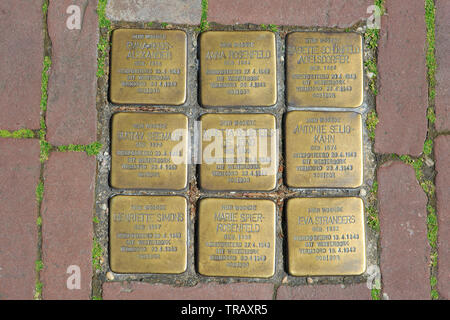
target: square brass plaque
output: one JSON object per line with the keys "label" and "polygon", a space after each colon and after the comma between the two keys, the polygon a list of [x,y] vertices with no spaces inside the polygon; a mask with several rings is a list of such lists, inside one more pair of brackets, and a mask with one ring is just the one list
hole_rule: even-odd
{"label": "square brass plaque", "polygon": [[187,202],[185,198],[178,196],[115,196],[110,201],[110,260],[111,270],[117,273],[181,273],[186,270],[187,262]]}
{"label": "square brass plaque", "polygon": [[202,188],[209,190],[260,190],[269,191],[274,189],[276,185],[276,177],[278,166],[278,156],[276,126],[276,118],[270,114],[206,114],[201,117],[202,157],[202,162],[200,166],[200,184]]}
{"label": "square brass plaque", "polygon": [[198,270],[202,275],[213,276],[258,277],[267,278],[273,276],[275,268],[275,203],[269,200],[225,199],[208,198],[201,200],[199,205],[198,232]]}
{"label": "square brass plaque", "polygon": [[200,66],[201,104],[208,107],[225,106],[273,106],[277,100],[276,61],[276,49],[274,33],[266,31],[210,31],[202,34],[200,38]]}
{"label": "square brass plaque", "polygon": [[172,189],[179,190],[185,188],[187,183],[187,171],[189,138],[188,133],[188,118],[182,114],[142,113],[116,113],[112,118],[111,155],[112,153],[110,183],[113,188],[144,189]]}
{"label": "square brass plaque", "polygon": [[366,270],[365,237],[365,228],[363,206],[362,200],[358,198],[294,198],[287,201],[288,270],[290,274],[296,276],[355,275],[360,275]]}
{"label": "square brass plaque", "polygon": [[312,107],[359,107],[363,101],[363,71],[362,38],[359,34],[351,33],[293,32],[287,36],[286,51],[286,72],[287,102],[289,106]]}
{"label": "square brass plaque", "polygon": [[133,29],[119,29],[112,32],[111,68],[110,75],[110,99],[112,103],[123,104],[182,105],[186,100],[187,48],[187,41],[186,32],[179,30],[155,30]]}
{"label": "square brass plaque", "polygon": [[285,124],[286,144],[285,148],[286,170],[286,182],[289,187],[302,187],[306,188],[317,187],[340,187],[355,188],[361,185],[363,180],[362,125],[361,115],[353,112],[324,112],[294,111],[287,114]]}

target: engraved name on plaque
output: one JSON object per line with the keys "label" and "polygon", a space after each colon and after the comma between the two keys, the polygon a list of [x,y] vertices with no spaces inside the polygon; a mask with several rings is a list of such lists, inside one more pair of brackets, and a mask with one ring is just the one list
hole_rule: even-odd
{"label": "engraved name on plaque", "polygon": [[361,115],[353,112],[328,112],[292,111],[287,114],[285,124],[286,146],[286,182],[289,187],[309,188],[316,187],[340,187],[355,188],[361,186],[363,178],[362,129]]}
{"label": "engraved name on plaque", "polygon": [[110,258],[111,270],[117,273],[181,273],[186,270],[187,262],[187,221],[186,217],[187,203],[185,198],[178,196],[115,196],[110,201]]}
{"label": "engraved name on plaque", "polygon": [[278,159],[276,127],[276,118],[270,114],[206,114],[201,117],[202,154],[203,158],[200,167],[200,184],[203,189],[212,190],[264,190],[268,191],[274,189],[276,185],[276,179]]}
{"label": "engraved name on plaque", "polygon": [[354,33],[296,32],[287,35],[286,48],[286,74],[287,102],[288,106],[311,107],[359,107],[363,101],[363,70],[362,39],[361,35]]}
{"label": "engraved name on plaque", "polygon": [[276,218],[275,203],[269,200],[227,199],[208,198],[200,201],[199,209],[198,242],[198,270],[200,274],[208,276],[262,277],[267,278],[273,276],[275,268],[275,224]]}
{"label": "engraved name on plaque", "polygon": [[362,200],[358,198],[294,198],[287,201],[288,268],[290,274],[296,276],[354,275],[361,275],[366,270],[365,234],[363,204]]}
{"label": "engraved name on plaque", "polygon": [[187,183],[187,172],[188,154],[187,149],[189,144],[187,131],[188,127],[188,119],[184,114],[142,113],[118,113],[112,116],[111,170],[110,183],[113,188],[140,189],[170,189],[179,190],[185,188]]}
{"label": "engraved name on plaque", "polygon": [[112,32],[111,68],[110,79],[110,102],[120,104],[182,105],[186,100],[187,44],[186,32],[179,30],[155,30],[133,29],[119,29]]}
{"label": "engraved name on plaque", "polygon": [[273,106],[277,100],[276,63],[276,49],[274,33],[266,31],[210,31],[202,34],[200,38],[200,82],[201,90],[200,97],[202,105],[209,107],[224,106]]}

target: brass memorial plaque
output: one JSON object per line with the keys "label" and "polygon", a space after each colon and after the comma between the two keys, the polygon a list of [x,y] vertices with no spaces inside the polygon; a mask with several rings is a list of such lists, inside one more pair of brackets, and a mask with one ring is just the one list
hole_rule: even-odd
{"label": "brass memorial plaque", "polygon": [[201,72],[200,81],[201,91],[200,95],[202,104],[207,107],[226,106],[273,106],[277,101],[276,50],[275,37],[274,33],[267,31],[210,31],[202,34],[200,38],[200,68]]}
{"label": "brass memorial plaque", "polygon": [[185,188],[187,183],[187,171],[189,138],[188,131],[188,118],[182,114],[144,113],[116,113],[112,118],[111,157],[112,155],[110,183],[113,188],[144,189],[172,189],[179,190]]}
{"label": "brass memorial plaque", "polygon": [[285,148],[286,170],[286,182],[289,187],[309,188],[314,187],[340,187],[355,188],[361,185],[363,180],[362,128],[361,114],[351,112],[324,112],[294,111],[287,114],[285,124],[286,144]]}
{"label": "brass memorial plaque", "polygon": [[356,275],[362,274],[366,268],[365,237],[365,226],[362,200],[358,198],[294,198],[287,201],[288,270],[290,274],[296,276]]}
{"label": "brass memorial plaque", "polygon": [[134,29],[119,29],[112,32],[111,66],[110,79],[110,99],[112,103],[123,104],[182,105],[186,100],[187,48],[187,41],[186,32],[179,30],[156,30]]}
{"label": "brass memorial plaque", "polygon": [[202,188],[209,190],[261,190],[270,191],[276,187],[276,177],[278,166],[278,156],[276,128],[276,118],[270,114],[206,114],[201,117],[202,157],[202,162],[200,166],[200,184]]}
{"label": "brass memorial plaque", "polygon": [[287,102],[289,106],[312,107],[359,107],[363,101],[363,71],[362,38],[359,34],[353,33],[293,32],[287,36],[286,51],[286,69]]}
{"label": "brass memorial plaque", "polygon": [[275,203],[269,200],[227,199],[208,198],[200,201],[198,224],[198,270],[202,275],[211,276],[262,277],[267,278],[274,275],[275,267]]}
{"label": "brass memorial plaque", "polygon": [[185,271],[187,266],[187,224],[186,220],[187,203],[185,198],[178,196],[115,196],[110,201],[110,260],[111,270],[117,273],[181,273]]}

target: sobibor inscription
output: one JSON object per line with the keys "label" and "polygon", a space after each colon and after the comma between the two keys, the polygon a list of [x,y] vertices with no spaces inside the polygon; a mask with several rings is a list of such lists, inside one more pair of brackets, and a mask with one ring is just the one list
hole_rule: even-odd
{"label": "sobibor inscription", "polygon": [[200,38],[200,69],[201,103],[205,106],[273,106],[277,100],[276,65],[276,49],[274,33],[266,31],[241,31],[237,32],[217,31],[211,31],[202,34]]}
{"label": "sobibor inscription", "polygon": [[201,117],[202,161],[200,168],[200,184],[202,188],[209,190],[271,190],[275,188],[278,159],[276,127],[276,118],[270,114],[206,114]]}
{"label": "sobibor inscription", "polygon": [[286,44],[287,68],[286,72],[287,102],[289,106],[314,107],[359,107],[363,101],[363,71],[362,38],[359,34],[352,33],[295,32],[288,35]]}
{"label": "sobibor inscription", "polygon": [[124,104],[146,104],[181,105],[186,101],[187,45],[187,40],[185,31],[174,30],[118,29],[112,32],[111,66],[110,79],[110,99],[113,103]]}
{"label": "sobibor inscription", "polygon": [[317,187],[340,187],[355,188],[361,185],[363,179],[362,130],[361,114],[351,112],[324,112],[295,111],[287,113],[285,125],[286,144],[285,148],[286,170],[286,182],[289,187],[302,187],[306,188]]}
{"label": "sobibor inscription", "polygon": [[186,270],[187,262],[187,223],[186,219],[187,203],[185,198],[178,196],[115,196],[110,201],[110,260],[111,270],[117,273],[181,273]]}
{"label": "sobibor inscription", "polygon": [[202,275],[211,276],[262,277],[272,277],[275,269],[275,203],[269,200],[225,199],[216,199],[210,198],[201,200],[199,205],[198,256],[198,270]]}
{"label": "sobibor inscription", "polygon": [[188,142],[188,119],[184,114],[140,113],[118,113],[112,116],[111,161],[111,170],[110,183],[113,188],[144,189],[172,189],[179,190],[185,188],[187,182]]}
{"label": "sobibor inscription", "polygon": [[294,198],[287,201],[288,260],[289,273],[296,276],[355,275],[361,274],[366,270],[365,236],[363,205],[362,199],[357,198]]}

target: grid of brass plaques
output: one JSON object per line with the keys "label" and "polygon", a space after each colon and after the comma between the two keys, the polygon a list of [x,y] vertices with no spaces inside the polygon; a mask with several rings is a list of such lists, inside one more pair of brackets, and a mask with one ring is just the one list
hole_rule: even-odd
{"label": "grid of brass plaques", "polygon": [[288,268],[290,273],[295,276],[338,275],[359,275],[365,271],[365,234],[363,206],[362,200],[358,198],[295,198],[287,201],[286,217],[288,234]]}
{"label": "grid of brass plaques", "polygon": [[[242,114],[206,114],[201,117],[202,153],[203,158],[200,167],[200,186],[207,190],[265,190],[269,191],[275,188],[277,170],[278,166],[276,132],[276,118],[270,114],[253,114],[250,119],[248,115]],[[214,148],[217,141],[222,141],[223,145]],[[212,142],[206,142],[211,138]]]}
{"label": "grid of brass plaques", "polygon": [[295,32],[287,35],[286,46],[286,60],[287,64],[286,73],[287,101],[288,106],[313,107],[359,107],[363,101],[363,81],[362,66],[363,62],[362,53],[362,37],[354,33],[330,33],[308,32]]}
{"label": "grid of brass plaques", "polygon": [[328,112],[295,111],[287,113],[285,124],[286,146],[286,182],[288,186],[305,188],[318,187],[339,187],[356,188],[362,184],[363,177],[362,166],[363,162],[362,151],[362,122],[360,114],[352,112]]}
{"label": "grid of brass plaques", "polygon": [[[112,33],[111,68],[109,97],[112,104],[149,104],[167,108],[157,112],[129,112],[125,106],[111,116],[111,165],[109,180],[111,188],[130,190],[139,195],[117,195],[116,189],[110,200],[109,258],[111,270],[116,273],[179,274],[189,271],[189,238],[195,238],[195,274],[204,276],[270,278],[275,275],[283,241],[276,231],[281,215],[285,215],[287,256],[285,260],[289,275],[296,276],[360,275],[366,269],[364,206],[361,199],[352,197],[299,198],[297,189],[321,188],[325,190],[360,187],[363,182],[363,127],[360,113],[348,111],[328,111],[327,107],[359,108],[363,101],[362,38],[357,33],[293,32],[286,37],[286,101],[278,101],[277,41],[274,33],[266,31],[208,31],[199,36],[198,105],[191,106],[187,88],[187,62],[190,52],[185,31],[159,30],[119,29]],[[278,191],[291,199],[286,199],[285,212],[277,210]],[[187,197],[197,211],[188,220]],[[200,157],[199,166],[189,165],[191,153]],[[286,112],[273,110],[286,105],[292,109]],[[285,140],[283,154],[279,154],[282,136]],[[284,168],[279,167],[279,158],[284,159]],[[236,107],[234,112],[219,107]],[[283,117],[283,133],[278,132]],[[253,198],[243,199],[247,191]],[[315,107],[314,111],[297,109]]]}
{"label": "grid of brass plaques", "polygon": [[275,219],[276,215],[275,202],[267,200],[219,199],[213,198],[201,199],[199,206],[198,231],[198,272],[204,275],[212,276],[261,277],[265,278],[273,276],[275,269]]}
{"label": "grid of brass plaques", "polygon": [[113,253],[110,260],[111,270],[118,273],[181,273],[186,270],[187,260],[187,202],[185,198],[178,196],[114,196],[110,202],[110,249]]}
{"label": "grid of brass plaques", "polygon": [[113,103],[122,104],[161,104],[180,105],[184,103],[186,99],[187,41],[186,32],[178,30],[153,30],[131,29],[117,29],[112,34],[111,68],[110,83],[110,98]]}
{"label": "grid of brass plaques", "polygon": [[205,106],[213,107],[222,106],[273,106],[277,100],[276,61],[276,49],[274,33],[266,31],[231,32],[223,31],[210,31],[202,34],[200,38],[200,85],[201,103]]}

